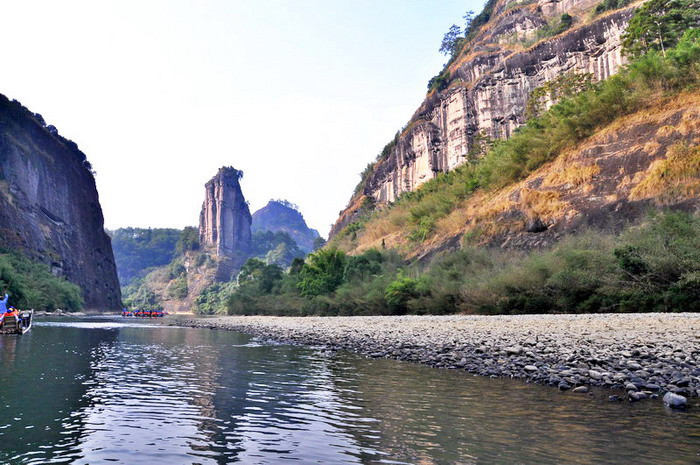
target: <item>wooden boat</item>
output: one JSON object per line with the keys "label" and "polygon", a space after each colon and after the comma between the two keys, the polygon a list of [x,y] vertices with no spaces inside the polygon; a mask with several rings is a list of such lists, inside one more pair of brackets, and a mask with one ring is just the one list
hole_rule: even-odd
{"label": "wooden boat", "polygon": [[23,311],[19,312],[19,316],[17,319],[14,315],[10,316],[5,314],[0,325],[0,334],[23,334],[30,330],[31,328],[33,317],[33,310]]}

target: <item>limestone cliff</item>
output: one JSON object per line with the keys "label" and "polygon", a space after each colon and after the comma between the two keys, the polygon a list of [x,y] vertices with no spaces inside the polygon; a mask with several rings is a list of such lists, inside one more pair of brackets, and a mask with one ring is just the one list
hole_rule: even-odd
{"label": "limestone cliff", "polygon": [[53,126],[46,126],[41,116],[32,113],[17,102],[0,95],[0,246],[12,250],[20,250],[34,259],[48,264],[55,275],[62,276],[82,287],[86,308],[99,310],[116,309],[122,302],[110,238],[103,229],[103,216],[90,164],[75,143],[60,136]]}
{"label": "limestone cliff", "polygon": [[251,229],[252,217],[247,203],[242,192],[239,181],[243,173],[231,167],[222,167],[218,172],[205,186],[205,197],[200,215],[199,228],[200,243],[203,247],[212,249],[217,256],[229,259],[231,268],[239,267],[249,252],[251,240]]}
{"label": "limestone cliff", "polygon": [[285,201],[274,200],[270,200],[266,206],[253,213],[252,218],[252,229],[253,233],[260,231],[285,232],[291,237],[304,252],[309,253],[314,250],[314,243],[320,236],[317,230],[309,228],[305,221],[303,216],[295,206]]}
{"label": "limestone cliff", "polygon": [[591,229],[614,232],[642,218],[653,209],[667,209],[698,211],[700,206],[700,92],[690,91],[669,99],[661,99],[653,106],[619,118],[520,181],[495,190],[480,190],[467,198],[436,223],[433,234],[426,241],[412,241],[398,217],[408,215],[401,207],[385,210],[386,215],[367,223],[352,241],[348,234],[335,240],[337,245],[354,255],[370,248],[399,248],[408,258],[428,261],[435,253],[465,246],[492,246],[524,250],[548,247],[567,235]]}
{"label": "limestone cliff", "polygon": [[[560,76],[574,73],[589,76],[592,81],[603,80],[616,73],[625,62],[621,52],[621,37],[636,6],[593,17],[592,12],[597,0],[561,0],[516,1],[496,0],[486,7],[491,9],[491,18],[476,34],[457,58],[443,72],[448,82],[442,88],[431,91],[410,120],[406,127],[374,165],[332,229],[332,237],[355,218],[365,196],[378,206],[393,202],[401,193],[413,190],[439,173],[448,171],[466,162],[470,150],[479,138],[508,138],[525,120],[525,111],[532,92]],[[552,37],[538,40],[542,33],[555,23],[563,12],[573,17],[572,27]],[[544,101],[544,107],[550,106],[553,101]]]}

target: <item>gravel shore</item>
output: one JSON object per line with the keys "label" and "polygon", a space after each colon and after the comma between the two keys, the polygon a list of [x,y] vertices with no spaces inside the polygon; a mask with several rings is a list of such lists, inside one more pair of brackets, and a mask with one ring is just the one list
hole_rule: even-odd
{"label": "gravel shore", "polygon": [[346,350],[374,357],[385,357],[421,363],[440,368],[457,369],[484,376],[521,378],[527,381],[583,392],[590,386],[618,388],[627,394],[611,397],[611,401],[626,398],[632,401],[662,396],[669,392],[677,396],[666,395],[665,401],[684,404],[678,397],[700,397],[700,313],[639,314],[462,316],[292,317],[247,316],[177,319],[171,321],[174,325],[238,331],[281,342],[305,345],[324,346],[333,350]]}

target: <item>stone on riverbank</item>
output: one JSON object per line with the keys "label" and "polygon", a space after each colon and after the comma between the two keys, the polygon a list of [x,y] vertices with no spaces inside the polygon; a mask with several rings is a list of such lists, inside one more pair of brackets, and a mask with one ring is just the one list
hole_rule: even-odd
{"label": "stone on riverbank", "polygon": [[664,404],[672,408],[681,409],[687,407],[687,401],[686,397],[676,394],[668,392],[664,395],[663,400]]}

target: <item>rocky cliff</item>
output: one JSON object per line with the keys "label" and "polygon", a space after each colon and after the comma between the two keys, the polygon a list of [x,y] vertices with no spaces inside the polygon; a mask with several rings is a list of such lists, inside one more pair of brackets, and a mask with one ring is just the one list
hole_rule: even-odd
{"label": "rocky cliff", "polygon": [[240,182],[243,173],[231,167],[222,167],[213,178],[205,184],[205,195],[200,214],[198,233],[199,243],[191,243],[167,265],[155,268],[141,280],[136,280],[136,284],[126,288],[125,299],[129,305],[136,307],[146,307],[161,306],[169,312],[191,312],[196,309],[203,293],[212,288],[234,280],[238,272],[251,253],[251,227],[252,217],[241,189]]}
{"label": "rocky cliff", "polygon": [[0,246],[12,250],[20,250],[34,259],[48,264],[55,275],[62,276],[82,287],[86,308],[99,310],[116,309],[121,305],[120,289],[110,239],[103,229],[103,216],[90,164],[75,143],[60,136],[53,126],[46,126],[41,116],[32,113],[17,102],[0,95]]}
{"label": "rocky cliff", "polygon": [[309,253],[314,250],[314,241],[320,237],[317,230],[309,228],[305,221],[303,216],[295,206],[285,201],[275,200],[270,200],[266,206],[253,213],[252,218],[252,229],[253,233],[260,231],[285,232],[291,237],[304,252]]}
{"label": "rocky cliff", "polygon": [[334,241],[337,246],[355,255],[371,248],[396,248],[411,260],[427,261],[438,252],[462,247],[487,246],[525,250],[547,248],[566,236],[591,229],[614,232],[645,217],[650,211],[662,209],[697,211],[700,206],[700,93],[694,90],[671,97],[658,97],[652,105],[629,115],[622,116],[522,179],[498,189],[480,189],[458,203],[436,222],[430,235],[423,240],[412,239],[407,220],[416,204],[406,205],[400,203],[379,212],[352,235],[340,234]]}
{"label": "rocky cliff", "polygon": [[[359,189],[332,229],[331,236],[336,234],[356,217],[365,197],[378,206],[393,202],[401,193],[413,190],[439,173],[451,170],[467,161],[471,150],[479,140],[507,138],[525,121],[526,109],[533,91],[561,76],[578,74],[594,81],[605,79],[616,73],[625,62],[621,52],[621,36],[636,6],[596,16],[591,12],[598,1],[584,0],[539,0],[535,2],[497,0],[488,5],[491,19],[481,28],[457,57],[443,70],[445,85],[431,91],[402,131],[368,172]],[[558,31],[557,26],[563,12],[572,17],[572,26],[551,37],[545,37],[549,31]],[[543,105],[546,109],[554,101],[545,93]]]}
{"label": "rocky cliff", "polygon": [[247,255],[250,247],[252,217],[240,186],[239,181],[243,173],[231,167],[222,167],[218,172],[205,186],[205,197],[200,215],[199,228],[200,244],[205,247],[211,247],[218,256],[231,258],[237,260]]}

